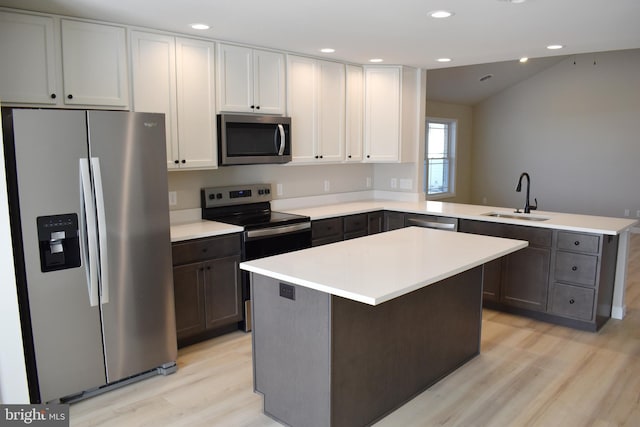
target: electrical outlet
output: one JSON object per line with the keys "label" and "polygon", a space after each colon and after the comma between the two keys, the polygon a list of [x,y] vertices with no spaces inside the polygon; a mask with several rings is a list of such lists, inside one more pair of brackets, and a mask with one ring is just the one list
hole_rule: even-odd
{"label": "electrical outlet", "polygon": [[276,192],[277,196],[282,196],[283,194],[283,185],[279,183],[279,184],[276,185]]}
{"label": "electrical outlet", "polygon": [[630,213],[630,210],[628,209],[624,209],[624,215],[625,217],[629,217]]}
{"label": "electrical outlet", "polygon": [[392,189],[396,189],[397,187],[397,178],[391,178],[390,185]]}
{"label": "electrical outlet", "polygon": [[482,203],[483,205],[487,205],[487,198],[486,196],[482,198]]}
{"label": "electrical outlet", "polygon": [[371,177],[366,177],[366,188],[371,188],[372,183],[371,181]]}
{"label": "electrical outlet", "polygon": [[324,190],[325,192],[329,192],[330,190],[330,181],[328,180],[324,180]]}
{"label": "electrical outlet", "polygon": [[175,191],[170,191],[168,194],[169,200],[169,204],[170,206],[174,206],[177,205],[177,192]]}
{"label": "electrical outlet", "polygon": [[295,300],[295,290],[294,286],[287,284],[283,283],[279,283],[279,295],[284,298],[292,300]]}
{"label": "electrical outlet", "polygon": [[412,179],[400,179],[399,184],[400,182],[400,189],[412,190]]}

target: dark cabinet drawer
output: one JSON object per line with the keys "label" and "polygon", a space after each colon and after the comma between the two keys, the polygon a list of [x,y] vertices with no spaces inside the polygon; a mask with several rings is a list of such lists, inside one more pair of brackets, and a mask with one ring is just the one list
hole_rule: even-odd
{"label": "dark cabinet drawer", "polygon": [[519,226],[507,224],[504,224],[504,233],[503,237],[520,240],[527,240],[531,246],[551,247],[553,233],[551,229],[540,228],[536,227]]}
{"label": "dark cabinet drawer", "polygon": [[215,258],[219,258],[236,255],[241,253],[241,237],[239,232],[233,234],[183,242],[177,242],[172,244],[172,249],[173,265],[181,265]]}
{"label": "dark cabinet drawer", "polygon": [[361,235],[359,236],[367,235],[368,222],[367,218],[367,214],[358,214],[356,215],[345,216],[343,219],[344,221],[344,232],[345,236],[348,235]]}
{"label": "dark cabinet drawer", "polygon": [[551,313],[582,320],[591,320],[593,316],[594,296],[594,290],[592,289],[563,284],[555,283],[552,290],[550,309]]}
{"label": "dark cabinet drawer", "polygon": [[368,234],[376,234],[382,232],[384,229],[384,215],[382,211],[378,212],[374,212],[367,215],[368,225]]}
{"label": "dark cabinet drawer", "polygon": [[557,245],[558,249],[573,251],[593,253],[596,254],[599,250],[599,244],[600,236],[579,233],[563,232],[558,232],[558,236]]}
{"label": "dark cabinet drawer", "polygon": [[556,281],[564,281],[589,286],[594,286],[595,284],[598,260],[597,256],[558,251],[556,255],[556,261],[554,275]]}
{"label": "dark cabinet drawer", "polygon": [[332,218],[312,221],[312,240],[316,240],[325,239],[331,240],[333,238],[337,239],[337,241],[342,240],[343,232],[343,220],[340,216],[339,218]]}

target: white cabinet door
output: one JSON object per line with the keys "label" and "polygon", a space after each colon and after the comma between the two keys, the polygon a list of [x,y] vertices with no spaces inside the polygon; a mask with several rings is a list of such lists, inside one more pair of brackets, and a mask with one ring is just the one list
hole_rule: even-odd
{"label": "white cabinet door", "polygon": [[56,104],[58,98],[62,96],[57,86],[58,82],[55,43],[54,18],[6,12],[0,12],[0,99],[5,103],[46,104]]}
{"label": "white cabinet door", "polygon": [[318,126],[318,151],[321,161],[330,162],[339,162],[344,160],[345,134],[345,65],[340,63],[325,61],[318,61],[319,67],[319,91]]}
{"label": "white cabinet door", "polygon": [[400,158],[400,150],[401,76],[401,67],[386,67],[372,68],[366,67],[365,72],[365,117],[364,122],[365,160],[372,162],[398,162]]}
{"label": "white cabinet door", "polygon": [[266,114],[277,114],[281,115],[285,113],[285,70],[284,55],[280,53],[258,50],[253,50],[253,60],[254,82],[253,87],[255,111]]}
{"label": "white cabinet door", "polygon": [[292,122],[291,128],[292,162],[312,162],[316,159],[317,135],[317,121],[318,95],[317,80],[318,68],[316,60],[292,55],[288,55],[287,60],[288,73],[287,80],[287,101],[289,114]]}
{"label": "white cabinet door", "polygon": [[350,65],[346,65],[346,105],[345,156],[346,162],[358,162],[362,161],[363,144],[363,121],[364,99],[364,79],[362,67]]}
{"label": "white cabinet door", "polygon": [[178,168],[181,160],[179,156],[177,128],[176,88],[175,55],[175,41],[173,37],[169,36],[132,31],[131,36],[133,107],[133,111],[164,113],[165,117],[167,152],[167,162],[169,168]]}
{"label": "white cabinet door", "polygon": [[215,101],[214,43],[184,38],[176,38],[176,44],[177,108],[179,152],[181,160],[185,160],[185,163],[180,163],[180,168],[217,168],[217,145]]}
{"label": "white cabinet door", "polygon": [[252,49],[243,47],[220,44],[218,46],[218,108],[220,111],[233,112],[254,112],[253,105],[253,79],[252,62],[253,58]]}
{"label": "white cabinet door", "polygon": [[284,55],[280,53],[254,49],[238,46],[218,44],[218,71],[217,75],[218,95],[218,111],[233,112],[242,112],[272,114],[284,114],[285,108],[285,72]]}
{"label": "white cabinet door", "polygon": [[64,103],[70,105],[88,105],[116,107],[127,107],[129,103],[128,89],[125,28],[113,26],[62,19],[61,24],[62,56],[62,63],[64,86]]}

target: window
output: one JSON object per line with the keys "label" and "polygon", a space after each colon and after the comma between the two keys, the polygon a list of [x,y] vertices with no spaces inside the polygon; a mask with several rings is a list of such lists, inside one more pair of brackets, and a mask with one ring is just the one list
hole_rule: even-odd
{"label": "window", "polygon": [[426,145],[425,156],[425,171],[426,175],[425,184],[426,188],[425,193],[432,198],[445,197],[450,197],[455,195],[455,152],[456,130],[456,121],[447,119],[427,119]]}

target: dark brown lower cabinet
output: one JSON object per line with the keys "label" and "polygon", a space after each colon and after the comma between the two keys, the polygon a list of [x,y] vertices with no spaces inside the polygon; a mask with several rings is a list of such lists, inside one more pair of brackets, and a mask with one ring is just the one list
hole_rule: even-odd
{"label": "dark brown lower cabinet", "polygon": [[472,220],[460,220],[459,230],[463,232],[524,240],[530,242],[528,247],[484,265],[483,274],[483,301],[485,306],[576,328],[597,331],[611,316],[618,241],[618,237],[579,232],[551,230],[540,227],[533,227]]}
{"label": "dark brown lower cabinet", "polygon": [[206,339],[237,328],[243,319],[242,304],[242,295],[239,265],[241,258],[240,234],[236,234],[189,241],[173,244],[174,264],[174,291],[178,345],[183,346]]}
{"label": "dark brown lower cabinet", "polygon": [[500,301],[505,304],[536,311],[546,311],[547,303],[547,294],[549,278],[549,269],[551,253],[551,249],[530,246],[504,257],[502,267],[502,285]]}

